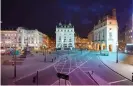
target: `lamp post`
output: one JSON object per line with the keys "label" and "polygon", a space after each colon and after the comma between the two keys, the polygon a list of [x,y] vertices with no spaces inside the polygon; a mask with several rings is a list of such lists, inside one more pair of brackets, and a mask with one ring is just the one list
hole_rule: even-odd
{"label": "lamp post", "polygon": [[16,78],[16,47],[15,45],[14,54],[14,78]]}
{"label": "lamp post", "polygon": [[17,45],[16,47],[17,43],[17,39],[16,37],[16,42],[14,50],[14,56],[13,54],[14,58],[14,77],[15,79],[17,74],[16,73],[16,49]]}
{"label": "lamp post", "polygon": [[43,45],[43,54],[44,56],[44,51],[45,47]]}
{"label": "lamp post", "polygon": [[116,56],[117,54],[116,59],[116,63],[118,63],[118,44],[116,45],[117,49]]}
{"label": "lamp post", "polygon": [[46,62],[46,47],[45,50],[45,55],[44,62]]}

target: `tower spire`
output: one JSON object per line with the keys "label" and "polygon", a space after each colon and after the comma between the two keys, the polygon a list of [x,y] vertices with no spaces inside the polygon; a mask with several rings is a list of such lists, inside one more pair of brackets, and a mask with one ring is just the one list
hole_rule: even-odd
{"label": "tower spire", "polygon": [[115,17],[116,17],[116,9],[113,9],[112,12],[112,16]]}

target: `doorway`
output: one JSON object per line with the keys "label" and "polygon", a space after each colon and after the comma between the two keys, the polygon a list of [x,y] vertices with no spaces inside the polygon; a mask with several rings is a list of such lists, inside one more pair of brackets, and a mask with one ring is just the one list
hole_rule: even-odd
{"label": "doorway", "polygon": [[112,44],[110,44],[109,47],[109,51],[112,52]]}

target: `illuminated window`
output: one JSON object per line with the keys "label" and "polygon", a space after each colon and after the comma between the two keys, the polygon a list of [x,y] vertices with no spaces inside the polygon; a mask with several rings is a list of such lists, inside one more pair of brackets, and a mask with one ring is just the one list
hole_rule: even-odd
{"label": "illuminated window", "polygon": [[61,40],[61,36],[60,35],[59,40]]}
{"label": "illuminated window", "polygon": [[69,39],[69,43],[70,42],[73,40]]}
{"label": "illuminated window", "polygon": [[110,31],[109,36],[109,38],[112,39],[112,33]]}

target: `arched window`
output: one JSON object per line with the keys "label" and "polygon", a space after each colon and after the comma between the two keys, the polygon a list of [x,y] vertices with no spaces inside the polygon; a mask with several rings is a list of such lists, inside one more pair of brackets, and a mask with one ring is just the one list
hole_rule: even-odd
{"label": "arched window", "polygon": [[72,47],[72,43],[70,43],[69,42],[68,47]]}

